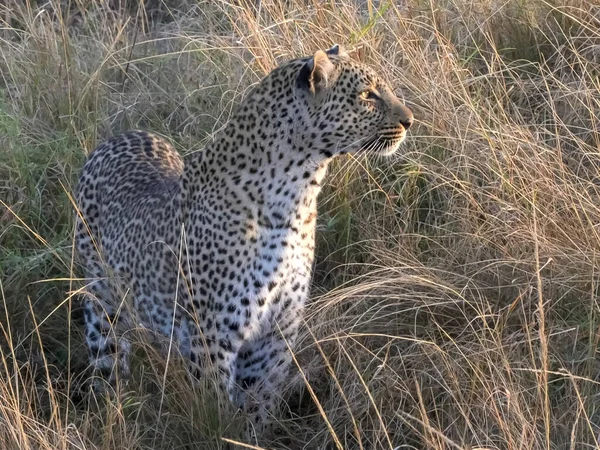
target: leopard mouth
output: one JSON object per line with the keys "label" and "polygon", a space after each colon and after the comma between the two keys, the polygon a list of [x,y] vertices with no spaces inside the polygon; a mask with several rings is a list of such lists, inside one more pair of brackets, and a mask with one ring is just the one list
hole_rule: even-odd
{"label": "leopard mouth", "polygon": [[392,130],[382,132],[368,141],[366,143],[363,147],[363,151],[370,153],[375,153],[384,156],[390,156],[397,152],[401,144],[406,139],[406,130],[402,129]]}

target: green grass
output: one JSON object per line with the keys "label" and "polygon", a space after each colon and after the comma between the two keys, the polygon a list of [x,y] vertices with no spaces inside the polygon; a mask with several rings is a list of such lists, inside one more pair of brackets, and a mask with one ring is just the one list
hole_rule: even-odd
{"label": "green grass", "polygon": [[0,9],[0,449],[226,449],[225,439],[240,440],[244,418],[231,409],[210,378],[197,385],[190,383],[181,362],[166,360],[136,332],[133,375],[118,398],[94,396],[87,390],[87,366],[76,293],[82,284],[72,260],[73,190],[84,159],[102,139],[126,129],[145,128],[168,136],[182,153],[198,150],[227,120],[248,89],[279,62],[339,42],[401,89],[417,120],[400,155],[391,159],[342,158],[333,163],[320,201],[314,290],[297,358],[299,367],[291,377],[279,437],[252,444],[264,449],[496,449],[575,450],[600,447],[599,327],[600,217],[598,177],[600,138],[600,23],[593,5],[583,1],[511,0],[505,3],[408,0],[404,2],[305,2],[126,1],[120,11],[114,2],[52,0],[46,3],[10,1]]}

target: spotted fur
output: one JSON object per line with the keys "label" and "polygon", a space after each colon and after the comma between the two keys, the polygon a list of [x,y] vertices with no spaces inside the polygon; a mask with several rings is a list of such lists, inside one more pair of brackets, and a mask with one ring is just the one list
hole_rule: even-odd
{"label": "spotted fur", "polygon": [[[127,329],[139,325],[172,338],[197,375],[209,367],[217,367],[222,386],[235,404],[257,414],[257,423],[275,407],[292,358],[287,346],[294,348],[309,290],[313,262],[317,197],[330,159],[342,153],[368,151],[389,154],[397,150],[412,122],[412,114],[373,70],[350,59],[337,45],[326,52],[318,51],[311,57],[292,60],[278,67],[253,89],[224,129],[202,150],[182,158],[161,136],[135,130],[107,140],[91,154],[82,171],[77,193],[76,248],[88,280],[85,302],[86,337],[92,365],[108,378],[129,373]],[[133,308],[125,307],[130,298]]]}

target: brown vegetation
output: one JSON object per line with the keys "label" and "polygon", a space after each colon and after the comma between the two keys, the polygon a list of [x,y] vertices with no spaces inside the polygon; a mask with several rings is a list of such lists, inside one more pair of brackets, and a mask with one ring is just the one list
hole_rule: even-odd
{"label": "brown vegetation", "polygon": [[227,449],[225,439],[239,440],[240,418],[218,395],[211,380],[192,386],[178,362],[165,363],[155,349],[138,339],[134,375],[121,398],[96,398],[86,390],[86,356],[78,323],[74,295],[81,286],[72,258],[72,190],[81,164],[100,139],[129,128],[147,128],[170,137],[182,152],[196,151],[225,122],[250,85],[283,60],[340,42],[402,89],[417,120],[398,158],[374,160],[346,157],[332,165],[327,188],[321,199],[314,293],[297,362],[300,369],[290,381],[288,406],[281,418],[281,438],[253,444],[266,449],[574,449],[598,448],[600,432],[599,339],[600,225],[600,8],[584,0],[434,1],[174,1],[7,1],[0,5],[0,295],[0,449]]}

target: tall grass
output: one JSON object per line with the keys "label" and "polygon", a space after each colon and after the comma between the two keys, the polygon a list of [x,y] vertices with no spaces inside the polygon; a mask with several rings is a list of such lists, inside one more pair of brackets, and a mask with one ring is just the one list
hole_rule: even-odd
{"label": "tall grass", "polygon": [[178,361],[165,362],[154,347],[137,338],[133,375],[120,397],[91,395],[76,298],[83,283],[73,262],[71,193],[83,160],[101,139],[129,128],[148,128],[171,138],[182,153],[195,151],[226,122],[248,88],[281,61],[339,42],[399,87],[418,120],[399,156],[389,159],[340,158],[332,166],[320,207],[314,289],[278,435],[248,444],[267,449],[583,449],[600,447],[599,285],[600,281],[600,9],[591,2],[573,0],[445,1],[195,1],[6,1],[0,7],[0,332],[0,449],[223,449],[244,438],[238,432],[243,421],[214,388],[213,379],[193,386]]}

